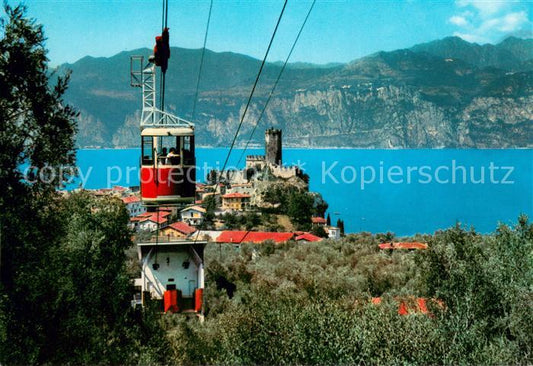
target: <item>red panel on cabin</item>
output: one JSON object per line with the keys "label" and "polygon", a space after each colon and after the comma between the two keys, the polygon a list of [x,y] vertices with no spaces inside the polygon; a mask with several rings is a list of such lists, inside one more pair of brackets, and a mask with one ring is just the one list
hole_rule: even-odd
{"label": "red panel on cabin", "polygon": [[177,290],[166,290],[164,294],[164,311],[166,312],[170,311],[170,312],[174,313],[178,312],[177,297]]}
{"label": "red panel on cabin", "polygon": [[195,185],[196,171],[195,167],[177,168],[167,167],[156,168],[152,166],[148,167],[141,167],[141,195],[143,199],[153,200],[161,198],[176,196],[185,197],[194,197],[195,193]]}
{"label": "red panel on cabin", "polygon": [[201,288],[195,290],[195,304],[194,308],[195,312],[201,312],[203,300],[203,288]]}

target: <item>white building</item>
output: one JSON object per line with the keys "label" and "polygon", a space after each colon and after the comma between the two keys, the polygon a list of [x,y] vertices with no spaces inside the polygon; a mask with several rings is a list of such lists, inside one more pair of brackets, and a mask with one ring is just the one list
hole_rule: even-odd
{"label": "white building", "polygon": [[163,217],[159,217],[158,218],[156,214],[153,214],[153,215],[145,217],[140,218],[139,223],[138,221],[137,229],[143,231],[155,231],[159,225],[160,228],[165,224],[167,223],[167,218]]}
{"label": "white building", "polygon": [[135,196],[131,196],[123,197],[122,200],[126,206],[127,209],[131,218],[142,214],[146,212],[146,208],[142,203],[139,197]]}
{"label": "white building", "polygon": [[218,230],[200,230],[196,232],[189,238],[196,240],[205,240],[211,242],[215,242],[220,235],[221,235],[222,231]]}
{"label": "white building", "polygon": [[205,213],[206,215],[206,210],[203,208],[199,206],[193,206],[183,209],[180,213],[181,217],[181,221],[186,222],[188,225],[197,226],[201,225],[204,219]]}
{"label": "white building", "polygon": [[141,271],[141,278],[134,281],[140,286],[142,291],[142,302],[146,304],[147,296],[156,301],[160,301],[164,312],[187,312],[202,313],[204,281],[204,261],[203,254],[206,241],[177,240],[162,242],[156,244],[152,242],[137,243],[138,256],[142,266]]}
{"label": "white building", "polygon": [[238,183],[236,184],[232,183],[230,188],[227,189],[226,193],[238,193],[252,195],[255,193],[255,190],[252,184],[253,183]]}
{"label": "white building", "polygon": [[328,238],[333,239],[340,239],[341,235],[340,234],[340,229],[336,227],[330,226],[326,226],[325,229],[328,234]]}

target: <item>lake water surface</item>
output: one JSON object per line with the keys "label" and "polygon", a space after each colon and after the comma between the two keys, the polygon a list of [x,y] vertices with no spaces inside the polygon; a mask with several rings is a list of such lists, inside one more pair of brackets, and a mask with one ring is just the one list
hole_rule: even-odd
{"label": "lake water surface", "polygon": [[[473,150],[438,150],[428,149],[406,150],[316,149],[283,149],[283,162],[287,165],[298,164],[310,177],[310,189],[321,193],[328,203],[333,225],[339,217],[344,220],[347,232],[369,231],[373,233],[391,231],[399,235],[410,235],[416,233],[431,233],[439,229],[452,226],[459,222],[468,227],[472,226],[481,233],[494,231],[498,222],[513,224],[521,212],[533,217],[533,149]],[[105,188],[115,185],[132,186],[139,185],[139,149],[78,150],[79,181],[86,189]],[[202,180],[208,170],[222,167],[228,150],[221,148],[197,148],[198,180]],[[235,149],[227,166],[233,167],[245,165],[242,161],[238,164],[241,150]],[[247,154],[264,154],[263,150],[248,150]]]}

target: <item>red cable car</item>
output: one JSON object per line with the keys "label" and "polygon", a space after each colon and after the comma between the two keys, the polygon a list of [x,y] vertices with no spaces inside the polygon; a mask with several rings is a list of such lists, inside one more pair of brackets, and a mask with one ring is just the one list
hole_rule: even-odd
{"label": "red cable car", "polygon": [[131,86],[142,87],[143,103],[140,125],[141,129],[141,172],[140,176],[141,198],[146,205],[156,206],[161,205],[176,204],[180,205],[194,202],[196,181],[196,169],[194,131],[194,124],[156,107],[156,67],[154,56],[150,57],[148,64],[144,66],[144,58],[140,56],[131,56]]}
{"label": "red cable car", "polygon": [[189,203],[194,201],[196,176],[196,168],[194,138],[194,127],[151,127],[145,128],[141,131],[142,145],[141,172],[141,199],[148,204]]}

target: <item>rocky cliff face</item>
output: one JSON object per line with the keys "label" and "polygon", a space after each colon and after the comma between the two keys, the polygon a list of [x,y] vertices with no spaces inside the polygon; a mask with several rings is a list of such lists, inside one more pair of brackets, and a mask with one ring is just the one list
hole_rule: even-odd
{"label": "rocky cliff face", "polygon": [[[533,54],[533,43],[529,40],[508,39],[499,45],[483,47],[460,40],[449,38],[404,50],[378,53],[345,65],[334,65],[330,67],[295,66],[288,68],[251,141],[262,145],[263,129],[271,127],[282,128],[285,144],[292,146],[386,148],[454,147],[477,148],[533,147],[533,62],[526,57]],[[118,63],[128,59],[124,53],[113,59],[82,59],[79,66],[69,65],[73,70],[73,87],[68,97],[73,104],[82,107],[78,141],[81,146],[91,145],[125,147],[138,145],[140,92],[128,88],[127,74],[121,73],[119,79],[110,85],[104,84],[104,78],[91,77],[97,68],[116,72]],[[234,136],[259,62],[240,55],[210,53],[206,67],[206,81],[202,83],[195,118],[198,143],[202,145],[228,146]],[[173,54],[175,77],[168,80],[167,98],[169,110],[176,110],[183,118],[190,118],[194,92],[189,86],[196,74],[197,60],[191,50],[177,50]],[[280,65],[269,65],[250,107],[237,143],[244,146],[260,114]],[[223,60],[225,66],[221,71],[217,59]]]}
{"label": "rocky cliff face", "polygon": [[[261,131],[271,126],[283,129],[285,146],[388,148],[458,147],[471,148],[498,148],[533,145],[533,95],[516,98],[494,97],[477,97],[462,105],[444,106],[428,99],[416,88],[392,85],[375,87],[366,84],[354,86],[333,87],[323,90],[307,90],[271,100],[270,108],[257,130]],[[205,127],[200,125],[200,136],[212,139],[218,146],[229,140],[237,127],[237,114],[229,110],[211,116]],[[242,130],[243,141],[250,133],[262,107],[259,100],[252,107]],[[258,132],[253,141],[261,143],[262,134]],[[204,103],[216,103],[205,99]]]}

